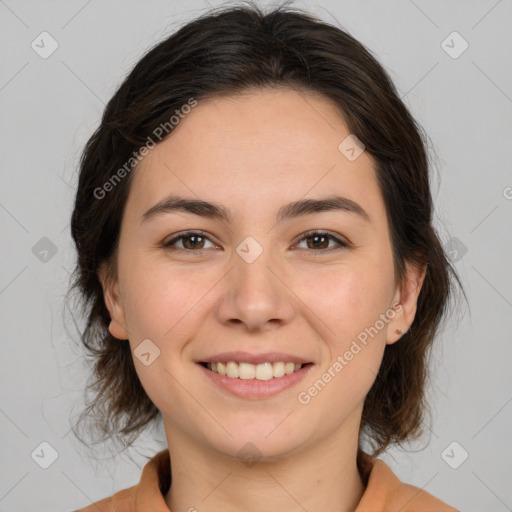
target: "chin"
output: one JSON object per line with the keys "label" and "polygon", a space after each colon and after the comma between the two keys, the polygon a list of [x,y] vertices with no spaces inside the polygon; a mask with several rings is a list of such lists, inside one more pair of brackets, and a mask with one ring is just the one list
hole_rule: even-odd
{"label": "chin", "polygon": [[236,457],[243,461],[245,458],[266,460],[270,461],[285,458],[303,445],[307,437],[307,433],[303,431],[299,437],[297,426],[294,427],[291,423],[284,428],[285,419],[282,425],[278,425],[287,415],[282,415],[277,422],[260,420],[257,424],[245,421],[223,425],[233,437],[219,433],[214,440],[209,435],[209,442],[219,451],[231,457]]}

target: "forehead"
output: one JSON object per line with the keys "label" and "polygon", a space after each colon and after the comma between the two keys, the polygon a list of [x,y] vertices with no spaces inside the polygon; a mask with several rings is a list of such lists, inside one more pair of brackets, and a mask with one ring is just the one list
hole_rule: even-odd
{"label": "forehead", "polygon": [[139,215],[171,192],[229,205],[244,212],[260,208],[262,214],[268,210],[271,202],[276,202],[276,209],[282,203],[305,197],[338,193],[365,205],[366,211],[373,210],[377,216],[383,213],[383,205],[376,179],[373,160],[366,151],[354,160],[349,160],[338,148],[351,134],[340,112],[332,102],[319,94],[285,89],[264,89],[201,101],[181,119],[168,138],[151,149],[134,171],[129,202],[134,203]]}

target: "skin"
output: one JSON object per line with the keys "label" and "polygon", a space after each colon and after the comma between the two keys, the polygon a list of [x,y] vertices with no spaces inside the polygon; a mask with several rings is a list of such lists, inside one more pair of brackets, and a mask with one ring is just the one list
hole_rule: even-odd
{"label": "skin", "polygon": [[[110,279],[104,266],[100,273],[111,318],[110,331],[116,338],[129,340],[132,351],[148,337],[160,350],[160,355],[147,367],[134,357],[135,367],[145,391],[161,412],[171,457],[172,485],[164,500],[172,511],[234,511],[354,511],[365,489],[356,466],[359,427],[365,397],[374,382],[386,345],[396,342],[412,323],[425,271],[408,265],[406,280],[397,284],[385,208],[376,178],[373,158],[366,152],[350,162],[337,148],[350,133],[339,111],[321,95],[276,88],[199,102],[164,141],[151,150],[134,172],[120,233],[117,278]],[[227,394],[208,380],[195,362],[232,349],[256,353],[278,351],[299,355],[315,363],[305,381],[268,399],[244,399]],[[309,388],[350,346],[357,335],[376,322],[395,302],[401,305],[389,321],[325,388],[305,405],[299,402],[296,394]],[[370,222],[349,211],[318,212],[276,223],[275,216],[280,206],[305,198],[321,198],[336,193],[357,202],[369,214]],[[141,222],[142,214],[171,193],[224,205],[234,215],[231,223],[183,212],[166,213]],[[310,238],[303,240],[303,234],[312,229],[323,230],[349,245],[321,253]],[[235,249],[250,235],[264,250],[252,264],[241,258]],[[249,468],[236,454],[248,441],[258,448],[261,458]],[[175,252],[162,245],[184,230],[203,230],[208,238],[177,240]],[[320,248],[334,248],[339,245],[329,238],[319,240]]]}

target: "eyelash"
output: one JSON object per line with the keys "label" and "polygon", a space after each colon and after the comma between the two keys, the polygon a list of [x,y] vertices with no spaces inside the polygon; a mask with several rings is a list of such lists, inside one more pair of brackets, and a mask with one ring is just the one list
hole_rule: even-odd
{"label": "eyelash", "polygon": [[[325,249],[310,249],[310,251],[324,253],[335,251],[346,248],[350,245],[327,232],[318,230],[311,230],[313,231],[306,232],[298,242],[298,244],[309,238],[318,236],[321,237],[325,237],[336,242],[340,247],[333,247]],[[180,234],[162,245],[166,249],[173,251],[178,251],[192,253],[197,253],[206,249],[184,249],[175,247],[174,245],[177,241],[194,236],[199,236],[211,241],[205,232],[199,231],[188,231]]]}

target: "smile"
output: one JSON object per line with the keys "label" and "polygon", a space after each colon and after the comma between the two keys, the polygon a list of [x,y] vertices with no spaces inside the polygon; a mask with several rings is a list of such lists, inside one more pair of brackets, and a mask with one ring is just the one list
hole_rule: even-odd
{"label": "smile", "polygon": [[286,375],[290,375],[299,370],[305,365],[300,363],[286,362],[266,362],[259,364],[254,364],[243,362],[227,361],[229,362],[205,362],[201,364],[208,369],[218,374],[232,379],[255,380],[266,381],[275,378],[280,378]]}

